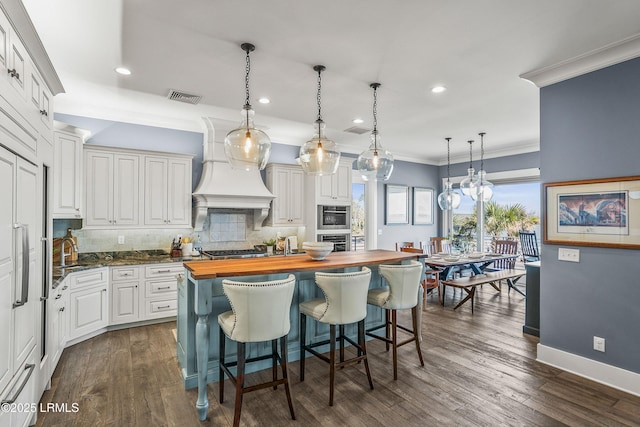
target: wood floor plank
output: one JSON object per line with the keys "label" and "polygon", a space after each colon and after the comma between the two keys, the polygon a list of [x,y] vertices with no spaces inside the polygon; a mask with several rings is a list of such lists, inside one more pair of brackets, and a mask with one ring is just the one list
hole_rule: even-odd
{"label": "wood floor plank", "polygon": [[[299,362],[290,363],[290,376],[297,421],[291,421],[283,388],[262,390],[247,394],[243,403],[241,425],[246,426],[422,426],[490,426],[503,425],[526,426],[640,426],[640,398],[537,362],[536,355],[537,338],[522,334],[525,298],[503,286],[500,294],[488,286],[478,290],[474,314],[466,305],[454,311],[451,307],[464,296],[448,288],[446,307],[439,305],[436,297],[429,297],[422,318],[424,368],[419,365],[414,345],[399,348],[398,381],[393,380],[391,354],[379,340],[370,341],[367,346],[375,389],[371,392],[362,365],[349,366],[336,372],[335,402],[333,408],[328,406],[329,384],[327,364],[315,358],[308,358],[304,383],[299,381]],[[234,398],[232,385],[227,381],[225,403],[219,405],[217,384],[210,384],[207,389],[210,405],[206,421],[200,422],[195,411],[196,389],[184,390],[176,357],[172,322],[110,332],[65,349],[52,380],[52,388],[43,395],[41,402],[80,403],[80,413],[40,413],[37,427],[149,426],[232,426]],[[248,383],[269,379],[270,369],[247,375]],[[399,321],[409,325],[409,313],[400,312]]]}

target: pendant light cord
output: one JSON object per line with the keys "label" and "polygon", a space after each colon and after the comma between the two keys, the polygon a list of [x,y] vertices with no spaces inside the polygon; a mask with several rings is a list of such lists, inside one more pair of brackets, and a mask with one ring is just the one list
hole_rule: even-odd
{"label": "pendant light cord", "polygon": [[249,85],[250,65],[250,58],[249,51],[247,48],[246,55],[246,64],[245,85],[246,98],[245,101],[245,106],[244,106],[246,110],[250,110],[251,109],[250,100]]}
{"label": "pendant light cord", "polygon": [[317,100],[318,112],[318,116],[316,122],[318,126],[318,135],[319,145],[322,138],[321,134],[322,128],[322,124],[323,122],[321,114],[321,74],[325,66],[316,66],[315,68],[318,73]]}
{"label": "pendant light cord", "polygon": [[448,138],[445,138],[447,142],[447,182],[449,185],[450,181],[450,140],[453,138],[449,137],[446,137]]}
{"label": "pendant light cord", "polygon": [[373,85],[374,94],[373,111],[373,124],[374,146],[374,153],[377,153],[377,133],[378,135],[377,126],[377,85]]}
{"label": "pendant light cord", "polygon": [[470,151],[470,163],[469,167],[470,169],[473,168],[472,162],[473,164],[472,155],[472,145],[474,141],[473,140],[469,140],[468,143],[469,143]]}
{"label": "pendant light cord", "polygon": [[484,151],[483,138],[486,133],[484,132],[479,133],[479,134],[481,138],[481,163],[480,170],[484,171],[483,161],[484,155]]}

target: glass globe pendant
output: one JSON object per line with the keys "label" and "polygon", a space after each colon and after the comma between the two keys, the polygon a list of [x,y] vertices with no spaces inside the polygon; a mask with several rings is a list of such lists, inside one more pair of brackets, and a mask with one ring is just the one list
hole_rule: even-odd
{"label": "glass globe pendant", "polygon": [[255,49],[255,45],[248,43],[244,43],[240,46],[246,53],[246,63],[245,86],[246,97],[244,107],[241,113],[242,117],[240,127],[229,132],[225,138],[224,148],[226,157],[232,167],[238,169],[252,170],[265,168],[271,151],[271,143],[269,138],[266,133],[255,128],[253,121],[254,112],[250,104],[249,84],[250,62],[249,53]]}
{"label": "glass globe pendant", "polygon": [[450,142],[451,138],[447,137],[449,138],[445,138],[447,142],[447,181],[444,188],[443,192],[438,195],[438,204],[442,210],[449,210],[458,208],[461,202],[461,197],[459,193],[453,189],[452,184],[450,181]]}
{"label": "glass globe pendant", "polygon": [[472,163],[472,151],[473,139],[468,141],[470,148],[470,165],[468,171],[468,176],[461,181],[460,186],[461,191],[465,195],[470,196],[474,193],[477,193],[478,183],[479,185],[478,177],[474,175],[474,169]]}
{"label": "glass globe pendant", "polygon": [[477,175],[478,180],[478,184],[477,191],[471,194],[472,199],[476,201],[481,199],[483,202],[487,202],[491,200],[493,193],[493,184],[486,179],[486,172],[483,167],[484,148],[483,147],[483,138],[486,133],[484,132],[479,133],[481,140],[481,165]]}
{"label": "glass globe pendant", "polygon": [[318,116],[315,122],[316,126],[316,133],[311,139],[301,146],[299,154],[300,163],[305,173],[312,175],[328,175],[336,173],[339,164],[340,152],[336,143],[324,136],[325,124],[321,116],[321,72],[327,68],[322,65],[317,65],[312,68],[318,73],[318,90],[317,94]]}
{"label": "glass globe pendant", "polygon": [[380,180],[385,181],[389,179],[393,170],[393,165],[394,159],[390,152],[383,148],[380,143],[380,137],[377,128],[377,88],[380,87],[380,83],[373,83],[369,85],[374,91],[373,115],[374,119],[374,127],[371,136],[371,143],[368,149],[360,154],[357,160],[357,167],[364,181],[376,181]]}

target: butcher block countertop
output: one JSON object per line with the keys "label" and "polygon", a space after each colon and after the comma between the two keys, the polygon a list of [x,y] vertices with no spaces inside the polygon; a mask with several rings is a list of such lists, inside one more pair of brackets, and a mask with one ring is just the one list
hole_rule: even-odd
{"label": "butcher block countertop", "polygon": [[237,259],[216,260],[193,262],[185,262],[184,266],[189,270],[192,278],[198,280],[242,276],[260,275],[336,269],[376,264],[400,262],[400,261],[418,258],[420,254],[382,250],[336,252],[329,254],[323,261],[315,261],[306,255],[281,256]]}

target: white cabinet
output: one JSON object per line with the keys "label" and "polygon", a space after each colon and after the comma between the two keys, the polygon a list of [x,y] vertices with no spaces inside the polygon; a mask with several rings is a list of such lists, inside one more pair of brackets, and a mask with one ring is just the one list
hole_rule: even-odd
{"label": "white cabinet", "polygon": [[84,144],[85,194],[86,228],[165,228],[170,227],[183,228],[191,224],[191,156],[169,153],[159,153],[106,147]]}
{"label": "white cabinet", "polygon": [[27,88],[25,83],[27,76],[29,63],[26,50],[20,39],[13,29],[9,24],[8,19],[0,12],[0,35],[3,46],[0,54],[0,58],[6,70],[3,74],[9,79],[11,85],[18,93],[20,98],[25,101]]}
{"label": "white cabinet", "polygon": [[177,315],[177,282],[179,275],[184,274],[184,268],[182,263],[173,263],[169,264],[161,264],[144,267],[145,275],[145,292],[143,306],[144,319],[154,319],[175,316]]}
{"label": "white cabinet", "polygon": [[82,154],[83,140],[82,136],[74,133],[63,131],[56,131],[54,134],[54,163],[52,172],[53,176],[53,204],[52,208],[53,218],[81,218],[83,215],[82,204],[82,191],[83,187],[82,170]]}
{"label": "white cabinet", "polygon": [[351,205],[352,166],[353,159],[341,159],[336,173],[332,175],[326,175],[315,177],[316,181],[316,203],[322,205]]}
{"label": "white cabinet", "polygon": [[82,272],[73,273],[69,276],[70,280],[69,309],[70,318],[69,327],[69,341],[92,333],[106,327],[109,321],[108,310],[109,303],[108,292],[108,267]]}
{"label": "white cabinet", "polygon": [[122,226],[135,226],[139,224],[139,211],[140,155],[114,153],[91,147],[86,144],[84,152],[85,188],[86,227],[112,228]]}
{"label": "white cabinet", "polygon": [[144,185],[144,224],[150,226],[164,225],[181,226],[190,225],[191,217],[191,159],[176,159],[146,155],[145,160]]}
{"label": "white cabinet", "polygon": [[266,186],[274,195],[276,199],[273,200],[267,223],[272,226],[299,226],[304,225],[304,174],[301,167],[288,165],[272,164],[267,165],[266,180]]}
{"label": "white cabinet", "polygon": [[29,93],[28,100],[31,105],[32,116],[31,121],[37,124],[40,131],[48,140],[53,123],[51,107],[51,100],[52,96],[50,92],[43,83],[43,79],[36,70],[36,67],[32,65],[31,67],[30,79],[28,91]]}
{"label": "white cabinet", "polygon": [[139,267],[135,266],[127,266],[125,267],[111,267],[111,302],[110,309],[111,313],[110,322],[111,325],[134,322],[139,320]]}
{"label": "white cabinet", "polygon": [[54,372],[63,350],[68,336],[69,318],[69,280],[67,277],[53,292],[51,298],[51,317],[49,339],[49,354],[51,358],[51,363],[50,367],[51,375]]}

